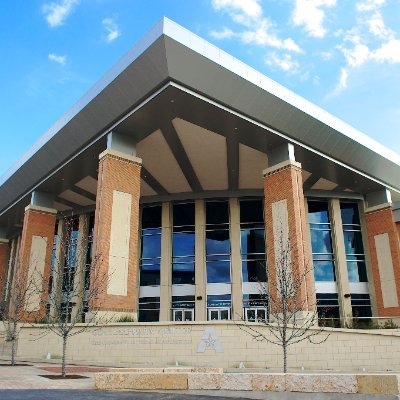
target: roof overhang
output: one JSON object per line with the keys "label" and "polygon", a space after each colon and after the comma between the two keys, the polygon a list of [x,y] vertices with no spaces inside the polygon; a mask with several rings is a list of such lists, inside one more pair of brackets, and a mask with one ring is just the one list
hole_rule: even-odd
{"label": "roof overhang", "polygon": [[[64,115],[0,181],[0,224],[21,219],[23,208],[29,201],[29,194],[36,189],[57,193],[67,190],[82,177],[95,175],[98,163],[98,155],[105,147],[105,137],[112,129],[133,137],[138,142],[160,129],[165,132],[170,121],[183,120],[226,138],[229,163],[237,162],[237,149],[232,143],[237,142],[264,153],[285,141],[295,144],[296,159],[302,163],[304,169],[312,173],[316,171],[325,179],[334,182],[340,187],[362,195],[383,187],[390,189],[396,200],[400,190],[400,157],[361,133],[192,33],[167,19],[163,19],[136,45],[69,111]],[[233,192],[239,189],[234,175],[228,166],[229,185],[224,189]],[[149,201],[168,197],[171,193],[160,188],[154,196],[149,196]],[[205,192],[196,182],[189,182],[192,192]],[[179,149],[172,149],[175,156],[179,156]],[[188,182],[192,172],[185,171]]]}

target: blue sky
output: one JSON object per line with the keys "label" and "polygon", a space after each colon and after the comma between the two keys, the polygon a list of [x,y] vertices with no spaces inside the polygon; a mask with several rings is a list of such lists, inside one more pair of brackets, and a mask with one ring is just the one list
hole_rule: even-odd
{"label": "blue sky", "polygon": [[0,102],[1,176],[44,133],[126,52],[164,15],[206,39],[385,145],[400,154],[400,0],[125,0],[14,0],[0,3],[0,77],[1,91]]}

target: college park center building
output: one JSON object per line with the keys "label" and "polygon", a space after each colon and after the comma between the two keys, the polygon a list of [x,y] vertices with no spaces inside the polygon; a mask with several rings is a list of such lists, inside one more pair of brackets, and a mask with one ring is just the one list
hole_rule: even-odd
{"label": "college park center building", "polygon": [[[25,267],[34,253],[41,272],[52,272],[59,237],[70,233],[78,241],[85,237],[89,253],[101,254],[101,270],[110,273],[109,284],[99,308],[119,316],[128,314],[140,322],[239,320],[264,319],[268,313],[266,302],[258,287],[276,272],[275,259],[282,225],[290,240],[292,263],[299,273],[312,264],[313,270],[301,295],[309,299],[307,308],[317,304],[323,315],[343,324],[347,317],[400,317],[400,157],[361,133],[182,27],[164,18],[70,109],[0,181],[0,273],[12,280],[17,257]],[[74,215],[73,232],[65,233],[63,215]],[[76,261],[76,272],[84,270],[87,260]]]}

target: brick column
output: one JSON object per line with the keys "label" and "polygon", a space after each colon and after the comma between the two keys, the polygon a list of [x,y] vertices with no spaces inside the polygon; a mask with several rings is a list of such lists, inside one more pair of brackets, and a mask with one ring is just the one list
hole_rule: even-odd
{"label": "brick column", "polygon": [[395,317],[400,315],[400,256],[399,229],[394,220],[392,208],[390,204],[386,204],[381,207],[372,207],[366,210],[366,222],[371,259],[372,272],[375,290],[378,314],[380,316],[391,316]]}
{"label": "brick column", "polygon": [[[31,204],[25,210],[24,220],[20,246],[18,271],[15,272],[15,279],[26,279],[29,281],[35,280],[36,284],[42,286],[42,293],[30,297],[25,309],[31,314],[27,318],[31,320],[38,319],[46,315],[45,304],[48,294],[48,283],[50,272],[54,233],[56,220],[56,210]],[[42,276],[43,282],[40,282]]]}
{"label": "brick column", "polygon": [[[276,260],[282,243],[279,237],[283,237],[283,242],[288,239],[290,243],[291,262],[294,276],[299,276],[307,269],[311,269],[311,251],[307,233],[307,229],[302,182],[302,169],[300,164],[292,160],[287,160],[271,167],[264,171],[265,220],[266,226],[267,264],[268,278],[269,283],[276,282]],[[315,305],[314,282],[312,270],[306,276],[305,282],[301,289],[301,293],[299,301],[304,302],[304,311],[311,311]],[[273,290],[271,284],[268,290]]]}
{"label": "brick column", "polygon": [[9,283],[7,281],[7,276],[9,252],[9,245],[8,240],[2,239],[0,239],[0,296],[1,296],[5,295],[4,290],[5,286]]}
{"label": "brick column", "polygon": [[105,287],[100,296],[88,306],[92,309],[106,312],[111,311],[113,316],[117,317],[122,314],[130,314],[137,318],[138,271],[139,209],[141,159],[132,156],[113,149],[106,149],[100,156],[96,205],[94,237],[94,257],[99,259],[98,272],[102,275],[108,274],[108,287]]}

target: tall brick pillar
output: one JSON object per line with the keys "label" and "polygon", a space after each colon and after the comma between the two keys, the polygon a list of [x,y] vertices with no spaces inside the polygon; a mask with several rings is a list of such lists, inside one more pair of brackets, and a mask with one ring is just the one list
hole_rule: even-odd
{"label": "tall brick pillar", "polygon": [[4,288],[7,283],[7,274],[8,268],[7,268],[9,253],[9,245],[8,240],[0,238],[0,295],[1,297],[4,293]]}
{"label": "tall brick pillar", "polygon": [[372,272],[374,283],[376,298],[378,315],[384,317],[395,317],[400,315],[400,249],[399,232],[395,222],[389,191],[383,190],[382,191],[369,194],[367,197],[368,208],[366,210],[366,221],[371,258]]}
{"label": "tall brick pillar", "polygon": [[305,312],[313,310],[315,306],[314,283],[312,268],[310,243],[306,220],[302,179],[302,171],[301,164],[295,161],[293,147],[287,144],[268,154],[270,167],[264,171],[265,218],[266,228],[266,239],[269,289],[273,294],[279,260],[285,243],[290,243],[290,257],[292,272],[295,279],[303,275],[306,269],[311,270],[306,275],[299,294],[299,302]]}
{"label": "tall brick pillar", "polygon": [[113,316],[118,317],[118,313],[123,314],[130,314],[135,318],[137,314],[138,247],[139,239],[139,209],[141,160],[133,155],[120,151],[124,148],[120,146],[116,151],[116,137],[114,133],[113,142],[109,143],[109,148],[100,155],[95,219],[94,240],[94,258],[99,258],[99,273],[104,276],[108,275],[108,284],[101,292],[97,299],[88,306],[93,310],[98,310],[98,315],[102,312],[110,312]]}
{"label": "tall brick pillar", "polygon": [[39,206],[34,203],[25,208],[25,211],[19,256],[19,262],[17,262],[18,271],[15,272],[14,279],[20,279],[35,283],[31,287],[40,287],[43,292],[30,295],[25,308],[29,313],[29,320],[38,319],[46,315],[45,304],[48,294],[47,290],[50,271],[56,216],[57,211],[51,208]]}

